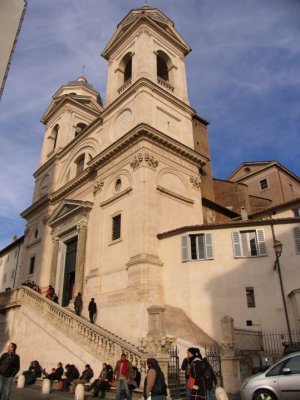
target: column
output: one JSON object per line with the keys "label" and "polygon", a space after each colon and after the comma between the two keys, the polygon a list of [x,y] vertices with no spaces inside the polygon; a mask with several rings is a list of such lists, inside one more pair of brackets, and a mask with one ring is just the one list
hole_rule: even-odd
{"label": "column", "polygon": [[240,365],[238,357],[235,354],[234,327],[234,321],[230,316],[225,316],[221,321],[221,327],[223,339],[220,343],[221,349],[221,367],[224,389],[229,393],[234,394],[239,392],[241,386]]}
{"label": "column", "polygon": [[82,294],[83,288],[84,274],[85,254],[86,248],[87,226],[85,225],[79,225],[77,226],[78,236],[77,251],[76,260],[75,281],[75,289],[76,287],[75,293],[81,292]]}
{"label": "column", "polygon": [[52,236],[52,240],[53,244],[52,247],[51,266],[50,272],[49,283],[51,285],[55,288],[56,281],[57,267],[58,254],[59,244],[59,238]]}

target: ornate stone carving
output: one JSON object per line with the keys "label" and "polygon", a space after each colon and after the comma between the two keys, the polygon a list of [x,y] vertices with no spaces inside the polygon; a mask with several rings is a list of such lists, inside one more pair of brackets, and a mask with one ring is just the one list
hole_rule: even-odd
{"label": "ornate stone carving", "polygon": [[190,181],[193,187],[194,188],[198,190],[200,190],[201,184],[201,180],[195,177],[191,176],[190,179]]}
{"label": "ornate stone carving", "polygon": [[176,342],[176,338],[167,336],[163,337],[148,337],[139,339],[140,344],[140,348],[145,352],[149,354],[156,355],[156,357],[162,356],[163,355],[167,355],[172,345]]}
{"label": "ornate stone carving", "polygon": [[104,185],[104,181],[102,180],[97,180],[94,185],[93,188],[93,194],[95,195],[96,193],[101,191]]}
{"label": "ornate stone carving", "polygon": [[136,156],[134,158],[130,165],[134,171],[137,167],[138,167],[143,165],[151,168],[156,169],[158,165],[158,161],[151,155],[149,153],[145,152],[146,153],[140,153]]}
{"label": "ornate stone carving", "polygon": [[221,342],[220,345],[221,349],[221,353],[223,357],[230,357],[228,358],[234,357],[235,353],[235,343],[233,342]]}

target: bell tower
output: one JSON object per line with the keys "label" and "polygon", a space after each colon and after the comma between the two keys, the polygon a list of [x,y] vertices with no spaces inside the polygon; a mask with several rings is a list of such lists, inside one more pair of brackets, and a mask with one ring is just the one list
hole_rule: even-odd
{"label": "bell tower", "polygon": [[[193,148],[192,115],[196,113],[189,106],[186,77],[185,58],[192,50],[175,29],[173,22],[158,9],[145,5],[141,8],[132,10],[118,25],[115,33],[103,51],[102,55],[108,62],[108,75],[106,99],[106,109],[118,107],[118,114],[115,118],[121,118],[121,122],[115,125],[112,129],[117,129],[120,137],[120,129],[125,131],[141,123],[150,125],[188,146]],[[122,102],[123,111],[119,108]]]}

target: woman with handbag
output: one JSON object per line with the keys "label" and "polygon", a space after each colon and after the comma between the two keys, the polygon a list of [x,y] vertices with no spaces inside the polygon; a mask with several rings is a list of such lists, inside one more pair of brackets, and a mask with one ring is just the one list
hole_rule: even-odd
{"label": "woman with handbag", "polygon": [[207,400],[207,394],[205,382],[205,365],[202,359],[199,349],[191,347],[187,351],[187,356],[191,366],[190,372],[190,376],[188,380],[187,387],[191,390],[190,395],[190,400]]}

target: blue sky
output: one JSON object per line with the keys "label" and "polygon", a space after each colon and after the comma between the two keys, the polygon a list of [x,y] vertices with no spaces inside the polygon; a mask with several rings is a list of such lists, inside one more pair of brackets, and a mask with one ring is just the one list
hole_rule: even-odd
{"label": "blue sky", "polygon": [[[214,177],[224,179],[244,161],[267,160],[277,160],[298,175],[300,174],[300,12],[300,2],[296,0],[149,0],[148,5],[158,8],[174,21],[176,28],[193,50],[186,59],[188,87],[191,105],[199,114],[210,122],[209,133]],[[40,120],[56,90],[65,83],[79,76],[84,64],[86,78],[100,93],[105,101],[107,70],[106,61],[99,56],[122,18],[133,8],[140,8],[144,0],[53,0],[49,1],[29,0],[27,11],[0,106],[0,249],[10,243],[13,235],[23,235],[25,221],[18,215],[31,204],[34,180],[32,175],[38,167],[44,131]]]}

